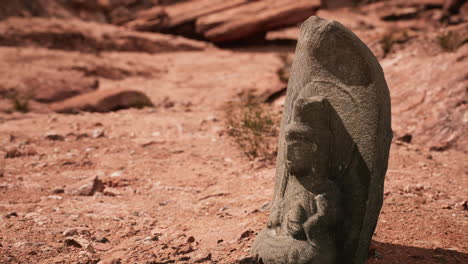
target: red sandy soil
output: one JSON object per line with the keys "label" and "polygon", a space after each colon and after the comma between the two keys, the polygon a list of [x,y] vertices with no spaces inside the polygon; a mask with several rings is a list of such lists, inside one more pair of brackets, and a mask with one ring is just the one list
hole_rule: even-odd
{"label": "red sandy soil", "polygon": [[[23,75],[40,77],[40,73],[83,68],[96,69],[91,76],[99,81],[99,89],[127,88],[144,92],[155,104],[154,108],[130,109],[107,113],[83,113],[72,115],[52,113],[42,103],[35,106],[40,110],[27,113],[0,113],[0,144],[4,159],[0,159],[0,263],[233,263],[247,257],[256,233],[265,227],[274,186],[274,165],[259,159],[250,161],[227,134],[223,106],[243,91],[254,90],[261,94],[276,91],[284,86],[277,73],[284,65],[280,55],[285,53],[292,56],[295,44],[281,45],[277,43],[221,49],[209,46],[202,50],[148,53],[132,51],[109,51],[82,53],[78,50],[47,49],[39,45],[0,47],[2,83],[20,83]],[[467,33],[467,23],[446,27],[430,24],[426,18],[384,23],[371,11],[382,7],[382,2],[368,6],[334,11],[320,11],[319,15],[340,20],[356,32],[380,58],[392,96],[394,140],[392,144],[386,181],[384,203],[367,264],[427,263],[468,264],[467,180],[468,176],[467,148],[468,48],[466,44],[453,52],[443,52],[436,38],[446,30]],[[391,52],[383,58],[379,41],[389,28],[412,28],[408,38],[395,44]],[[105,189],[90,196],[73,195],[73,191],[96,176],[103,182]],[[276,37],[295,35],[297,27],[272,34]],[[280,99],[275,104],[275,111],[281,111]]]}

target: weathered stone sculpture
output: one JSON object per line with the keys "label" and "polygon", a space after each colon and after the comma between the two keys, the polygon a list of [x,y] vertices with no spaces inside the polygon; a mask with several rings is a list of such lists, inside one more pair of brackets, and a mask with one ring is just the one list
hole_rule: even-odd
{"label": "weathered stone sculpture", "polygon": [[364,264],[382,204],[384,179],[387,168],[389,149],[392,136],[389,92],[380,65],[367,46],[350,31],[337,22],[311,16],[302,26],[287,92],[278,148],[275,194],[267,228],[258,235],[252,249],[257,258],[266,264]]}

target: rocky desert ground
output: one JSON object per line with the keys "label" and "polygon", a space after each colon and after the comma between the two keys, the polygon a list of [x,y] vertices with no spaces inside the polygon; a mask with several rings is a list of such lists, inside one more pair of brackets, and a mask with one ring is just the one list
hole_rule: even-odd
{"label": "rocky desert ground", "polygon": [[[461,264],[468,263],[468,41],[468,5],[466,1],[418,0],[369,1],[203,0],[183,1],[107,0],[19,0],[3,1],[0,15],[0,263],[254,263],[249,253],[254,237],[265,225],[274,188],[275,154],[277,134],[288,76],[301,21],[312,15],[337,20],[352,30],[370,47],[382,65],[392,98],[392,125],[394,133],[385,185],[384,203],[369,254],[368,264],[429,263]],[[253,128],[245,125],[247,121],[256,122]]]}

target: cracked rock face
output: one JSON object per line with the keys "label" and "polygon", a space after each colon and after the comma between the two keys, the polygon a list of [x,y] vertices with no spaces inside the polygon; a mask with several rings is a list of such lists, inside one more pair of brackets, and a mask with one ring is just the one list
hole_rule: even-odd
{"label": "cracked rock face", "polygon": [[364,263],[382,204],[384,179],[387,168],[389,149],[392,136],[389,92],[380,64],[366,45],[340,23],[311,16],[302,26],[287,92],[278,148],[275,193],[268,226],[258,235],[252,249],[254,254],[265,263],[304,263],[331,264]]}

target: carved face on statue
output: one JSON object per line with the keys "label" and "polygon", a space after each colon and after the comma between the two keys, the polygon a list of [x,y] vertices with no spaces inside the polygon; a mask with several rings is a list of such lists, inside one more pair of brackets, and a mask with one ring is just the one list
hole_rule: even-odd
{"label": "carved face on statue", "polygon": [[325,105],[324,97],[316,97],[318,98],[299,99],[295,104],[293,112],[293,121],[285,128],[286,150],[286,165],[290,174],[300,178],[313,178],[317,180],[326,179],[328,175],[330,140],[331,133],[329,127],[329,114]]}
{"label": "carved face on statue", "polygon": [[291,174],[297,177],[304,178],[304,177],[313,178],[317,180],[325,179],[327,177],[329,161],[328,162],[329,136],[328,131],[321,129],[314,129],[301,123],[292,123],[286,127],[286,142],[287,146],[286,153],[286,165],[290,173]]}

